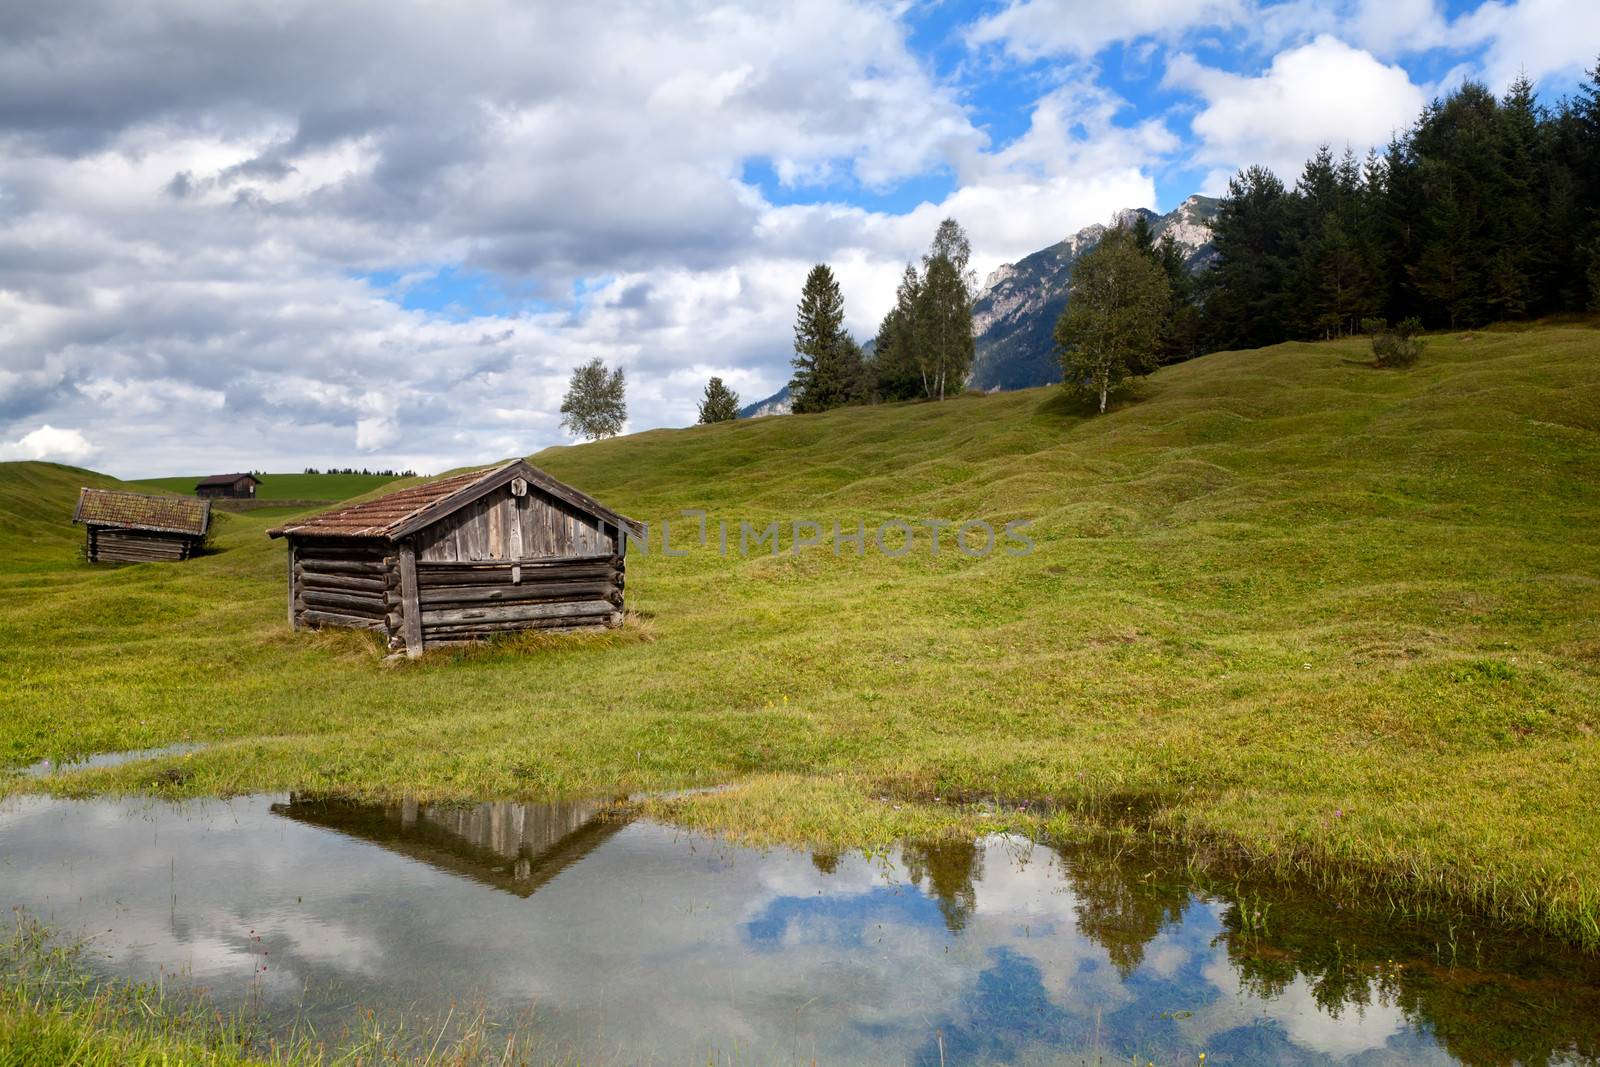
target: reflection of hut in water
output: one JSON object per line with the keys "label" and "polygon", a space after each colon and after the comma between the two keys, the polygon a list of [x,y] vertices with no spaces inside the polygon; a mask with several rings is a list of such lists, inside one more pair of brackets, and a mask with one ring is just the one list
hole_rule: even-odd
{"label": "reflection of hut in water", "polygon": [[429,865],[524,897],[529,896],[567,868],[590,854],[627,823],[611,803],[593,800],[534,804],[499,802],[465,806],[431,806],[409,801],[392,804],[370,804],[292,793],[288,802],[272,805],[273,813],[366,840]]}

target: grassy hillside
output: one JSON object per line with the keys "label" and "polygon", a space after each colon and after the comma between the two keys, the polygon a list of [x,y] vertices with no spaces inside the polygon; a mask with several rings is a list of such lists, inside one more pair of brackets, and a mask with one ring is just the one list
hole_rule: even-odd
{"label": "grassy hillside", "polygon": [[38,568],[57,572],[62,566],[81,562],[81,547],[85,538],[83,528],[72,526],[71,519],[81,487],[116,488],[122,485],[116,479],[80,468],[50,463],[0,463],[0,542],[6,558],[0,565],[0,572],[24,571]]}
{"label": "grassy hillside", "polygon": [[[395,480],[389,477],[376,475],[342,474],[269,473],[262,475],[256,499],[284,501],[339,501],[370,492]],[[192,496],[196,483],[204,476],[182,476],[134,480],[129,486],[147,491],[160,489]]]}
{"label": "grassy hillside", "polygon": [[[289,635],[284,624],[283,550],[253,514],[224,516],[217,554],[183,565],[88,569],[58,531],[82,475],[25,464],[0,467],[0,520],[41,554],[0,575],[0,674],[0,755],[7,761],[198,740],[211,746],[194,756],[56,779],[54,789],[148,788],[163,769],[194,794],[294,787],[486,797],[742,782],[741,790],[670,802],[675,817],[761,837],[864,843],[939,826],[1002,822],[1065,829],[1124,822],[1276,869],[1376,881],[1389,891],[1457,899],[1600,946],[1600,558],[1600,329],[1548,327],[1432,338],[1424,363],[1408,373],[1370,370],[1356,341],[1209,356],[1153,375],[1138,401],[1097,419],[1071,415],[1052,389],[650,433],[537,455],[534,461],[628,514],[657,523],[691,507],[737,522],[952,519],[1032,520],[1033,554],[975,559],[920,549],[901,559],[829,551],[724,558],[673,528],[686,557],[629,556],[629,604],[648,618],[609,638],[509,645],[388,666],[355,634]],[[1053,815],[985,814],[950,800],[990,796],[1052,801]]]}

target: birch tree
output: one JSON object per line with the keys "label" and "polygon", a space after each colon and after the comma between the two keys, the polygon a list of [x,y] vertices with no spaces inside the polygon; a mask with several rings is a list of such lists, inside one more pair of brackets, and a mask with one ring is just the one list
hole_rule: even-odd
{"label": "birch tree", "polygon": [[1123,227],[1107,233],[1098,246],[1079,259],[1072,270],[1066,308],[1054,329],[1064,373],[1064,385],[1072,395],[1098,404],[1098,412],[1105,413],[1110,395],[1130,378],[1148,373],[1158,361],[1170,299],[1170,286],[1162,269],[1139,250],[1131,233]]}

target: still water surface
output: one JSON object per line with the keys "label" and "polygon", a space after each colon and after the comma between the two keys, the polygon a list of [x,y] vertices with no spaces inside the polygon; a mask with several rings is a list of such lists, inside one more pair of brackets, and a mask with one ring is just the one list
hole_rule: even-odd
{"label": "still water surface", "polygon": [[288,796],[184,803],[19,797],[0,805],[0,900],[66,931],[90,936],[98,968],[139,981],[181,974],[226,1004],[257,1003],[271,1026],[310,1025],[335,1040],[362,1007],[423,1026],[470,1004],[499,1024],[538,1034],[540,1049],[591,1063],[1053,1063],[1068,1062],[1243,1063],[1588,1063],[1600,1059],[1600,967],[1593,958],[1464,923],[1424,923],[1282,892],[1208,895],[1144,862],[1008,839],[904,847],[884,858],[741,848],[646,821],[620,820],[603,803],[363,806]]}

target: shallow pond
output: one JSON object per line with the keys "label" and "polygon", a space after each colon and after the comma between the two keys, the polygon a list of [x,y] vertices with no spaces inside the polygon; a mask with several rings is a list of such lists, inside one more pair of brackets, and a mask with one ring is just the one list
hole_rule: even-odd
{"label": "shallow pond", "polygon": [[1600,967],[1593,958],[1468,924],[1409,920],[1282,892],[1208,895],[1144,862],[1002,838],[902,848],[885,857],[744,849],[649,822],[618,819],[604,803],[367,806],[288,796],[185,803],[16,797],[0,805],[0,900],[69,933],[89,935],[97,968],[139,980],[187,978],[225,1004],[253,1003],[271,1028],[307,1025],[334,1040],[362,1007],[421,1029],[482,1009],[494,1023],[536,1035],[541,1051],[590,1063],[1129,1063],[1305,1063],[1590,1062],[1600,1055]]}

